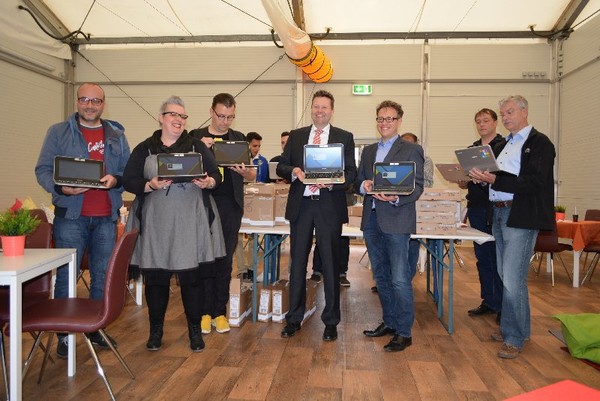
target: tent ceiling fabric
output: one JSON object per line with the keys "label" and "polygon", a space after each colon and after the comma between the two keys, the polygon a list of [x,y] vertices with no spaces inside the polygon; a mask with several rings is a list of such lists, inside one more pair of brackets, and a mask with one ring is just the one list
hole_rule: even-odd
{"label": "tent ceiling fabric", "polygon": [[[501,2],[490,0],[282,0],[288,9],[299,8],[303,10],[306,32],[321,36],[330,27],[331,33],[327,39],[383,39],[387,38],[406,39],[432,37],[457,38],[472,37],[489,38],[508,37],[533,37],[528,26],[533,25],[536,32],[548,33],[558,26],[565,10],[575,9],[574,26],[600,8],[600,0],[505,0]],[[75,43],[140,43],[191,42],[271,41],[271,25],[260,0],[23,0],[27,5],[48,7],[65,26],[68,31],[81,30],[91,35],[91,42],[79,37]],[[23,18],[30,18],[23,12]]]}

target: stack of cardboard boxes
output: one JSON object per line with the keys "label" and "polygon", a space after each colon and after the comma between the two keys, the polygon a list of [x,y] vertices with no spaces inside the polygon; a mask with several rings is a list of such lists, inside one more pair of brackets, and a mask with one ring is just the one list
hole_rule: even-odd
{"label": "stack of cardboard boxes", "polygon": [[348,206],[348,210],[349,222],[346,224],[351,227],[360,227],[361,223],[363,209],[363,205],[361,204],[357,204],[352,206]]}
{"label": "stack of cardboard boxes", "polygon": [[416,234],[456,234],[457,230],[461,222],[461,213],[460,208],[461,194],[459,189],[431,188],[425,188],[420,198],[416,203],[416,221],[417,223]]}
{"label": "stack of cardboard boxes", "polygon": [[243,224],[258,226],[273,226],[288,223],[285,219],[285,212],[289,190],[289,184],[271,183],[249,183],[244,186],[244,214],[242,220]]}
{"label": "stack of cardboard boxes", "polygon": [[[258,307],[257,320],[263,322],[267,322],[271,320],[274,322],[281,323],[285,321],[285,316],[289,310],[289,281],[283,279],[266,287],[259,284],[258,289],[259,293],[258,300]],[[304,321],[308,319],[316,310],[316,291],[318,283],[312,280],[307,280],[306,291],[306,303]],[[251,308],[251,297],[249,299]]]}

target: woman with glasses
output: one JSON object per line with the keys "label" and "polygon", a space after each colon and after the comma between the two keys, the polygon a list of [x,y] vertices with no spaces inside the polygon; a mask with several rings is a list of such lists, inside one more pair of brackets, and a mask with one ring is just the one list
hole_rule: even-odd
{"label": "woman with glasses", "polygon": [[[191,137],[184,128],[187,118],[183,101],[178,96],[172,96],[162,104],[158,117],[160,128],[134,149],[124,172],[123,183],[126,190],[135,194],[136,198],[127,223],[127,228],[140,227],[140,234],[131,263],[139,266],[144,278],[150,325],[150,333],[146,347],[150,351],[161,349],[164,320],[169,298],[171,275],[176,274],[181,288],[181,295],[187,320],[190,348],[195,352],[201,352],[204,346],[200,330],[201,309],[203,293],[201,285],[203,276],[212,274],[209,263],[225,255],[225,251],[220,219],[213,199],[208,190],[215,188],[221,181],[221,175],[213,155],[202,142]],[[201,153],[205,177],[195,178],[188,182],[176,182],[158,177],[157,153],[186,153],[190,152]]]}

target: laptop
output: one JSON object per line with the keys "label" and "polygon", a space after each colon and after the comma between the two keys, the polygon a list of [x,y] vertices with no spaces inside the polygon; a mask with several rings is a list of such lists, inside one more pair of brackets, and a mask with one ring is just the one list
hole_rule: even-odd
{"label": "laptop", "polygon": [[105,175],[104,170],[104,162],[100,160],[87,159],[62,156],[55,156],[54,161],[54,183],[58,185],[77,187],[93,188],[98,189],[108,189],[100,180]]}
{"label": "laptop", "polygon": [[456,156],[463,170],[468,173],[471,169],[476,168],[482,171],[488,171],[493,172],[501,170],[498,166],[490,145],[484,145],[482,146],[477,146],[464,149],[460,149],[455,151]]}
{"label": "laptop", "polygon": [[345,182],[344,167],[344,145],[340,143],[332,144],[308,144],[304,145],[304,173],[305,177],[303,181],[304,184],[342,184]]}
{"label": "laptop", "polygon": [[276,162],[269,162],[269,179],[274,180],[282,180],[283,178],[277,175],[276,169],[278,164],[280,163]]}
{"label": "laptop", "polygon": [[175,183],[186,182],[191,182],[193,179],[198,178],[206,177],[207,174],[204,172],[201,153],[163,153],[157,154],[158,172],[157,177],[162,180],[170,180]]}
{"label": "laptop", "polygon": [[244,164],[247,167],[255,167],[251,160],[249,146],[246,141],[215,141],[212,148],[214,151],[216,161],[219,166],[231,166]]}
{"label": "laptop", "polygon": [[457,183],[460,181],[470,181],[470,177],[465,173],[460,164],[456,163],[450,164],[436,164],[437,168],[442,175],[444,179],[448,181],[453,183]]}
{"label": "laptop", "polygon": [[415,174],[416,166],[415,162],[409,161],[403,161],[401,162],[375,162],[373,168],[373,186],[369,194],[404,195],[408,195],[415,191]]}

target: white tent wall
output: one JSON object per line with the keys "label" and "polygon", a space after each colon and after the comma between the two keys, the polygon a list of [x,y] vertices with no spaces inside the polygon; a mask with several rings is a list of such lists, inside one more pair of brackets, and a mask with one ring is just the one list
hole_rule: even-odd
{"label": "white tent wall", "polygon": [[576,207],[581,219],[587,209],[600,209],[600,161],[598,157],[598,149],[600,149],[600,132],[598,121],[600,109],[600,17],[596,17],[574,33],[562,46],[563,69],[560,84],[560,131],[559,146],[561,158],[558,168],[558,203],[567,206],[567,215],[573,214]]}

